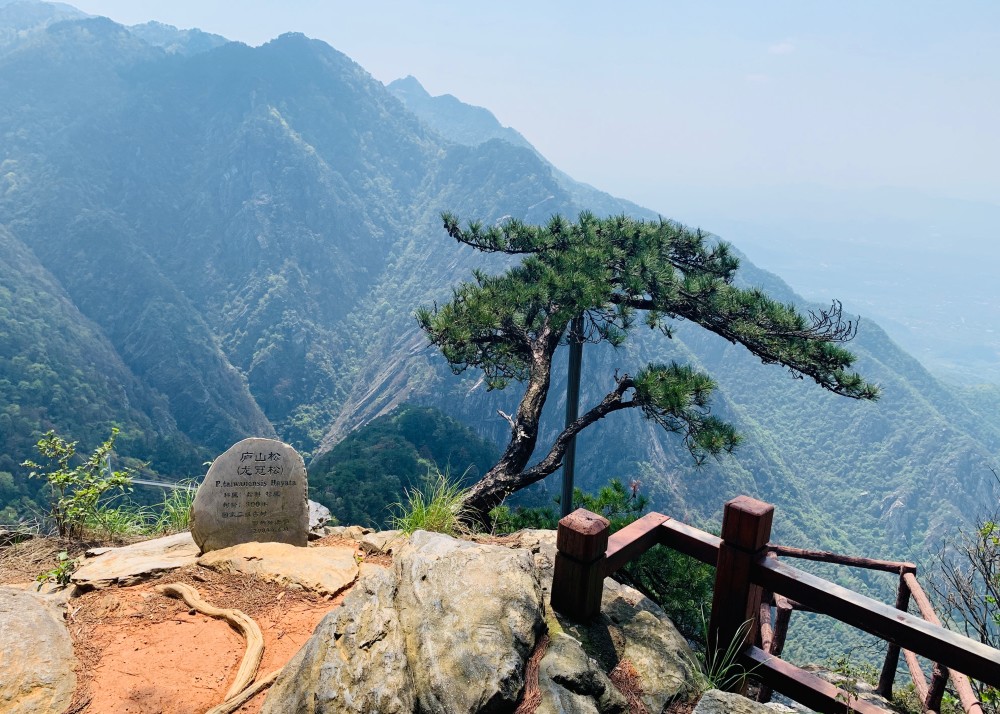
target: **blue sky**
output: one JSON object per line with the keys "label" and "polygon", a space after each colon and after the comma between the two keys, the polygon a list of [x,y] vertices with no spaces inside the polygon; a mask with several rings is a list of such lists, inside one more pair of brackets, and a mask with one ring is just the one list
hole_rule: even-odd
{"label": "blue sky", "polygon": [[901,0],[814,2],[795,0],[638,1],[628,3],[506,0],[501,3],[443,0],[424,2],[206,0],[76,0],[79,8],[129,25],[154,19],[181,27],[196,27],[256,46],[290,30],[328,41],[385,83],[412,73],[433,95],[446,93],[491,110],[503,123],[520,131],[552,162],[575,178],[730,240],[760,266],[776,272],[805,297],[824,303],[836,296],[852,311],[874,318],[927,365],[962,381],[1000,381],[1000,152],[1000,2]]}
{"label": "blue sky", "polygon": [[307,0],[285,2],[197,0],[79,0],[78,8],[129,24],[155,19],[183,27],[195,26],[255,45],[286,31],[299,31],[324,40],[353,58],[383,82],[413,73],[432,94],[448,93],[492,110],[502,122],[518,129],[552,161],[576,178],[662,211],[674,207],[676,196],[705,191],[804,183],[835,187],[899,186],[959,198],[1000,202],[1000,2],[630,2],[338,2]]}

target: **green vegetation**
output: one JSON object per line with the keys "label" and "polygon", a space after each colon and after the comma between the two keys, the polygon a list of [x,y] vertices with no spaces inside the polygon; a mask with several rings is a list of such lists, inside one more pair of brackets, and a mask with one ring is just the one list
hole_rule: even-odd
{"label": "green vegetation", "polygon": [[[509,424],[496,412],[516,413],[514,389],[488,391],[473,369],[456,378],[436,350],[420,348],[412,316],[417,306],[449,301],[450,288],[476,267],[499,276],[516,259],[499,252],[488,256],[440,236],[443,208],[494,225],[507,215],[541,225],[553,214],[576,217],[582,209],[656,219],[656,214],[571,182],[494,122],[438,121],[445,105],[420,108],[421,123],[376,80],[325,44],[290,34],[255,49],[232,43],[186,57],[165,55],[107,20],[84,19],[17,34],[19,44],[0,54],[0,96],[23,97],[0,113],[0,440],[0,524],[36,521],[47,503],[48,486],[20,467],[49,428],[79,440],[79,453],[91,453],[117,424],[120,463],[171,478],[189,474],[247,434],[276,435],[300,448],[310,463],[310,492],[346,523],[388,526],[388,505],[421,483],[429,462],[478,480],[498,458],[437,451],[408,432],[368,439],[401,399],[439,409],[478,434],[478,443],[507,444]],[[924,562],[970,510],[968,504],[997,501],[976,477],[1000,448],[1000,391],[989,386],[961,392],[935,379],[868,320],[850,346],[861,374],[884,387],[879,403],[843,399],[786,374],[688,319],[666,340],[658,331],[635,329],[617,351],[608,343],[585,346],[582,405],[598,404],[615,386],[614,371],[675,362],[712,377],[711,413],[744,436],[734,455],[696,465],[675,438],[631,408],[588,427],[578,435],[577,485],[596,494],[611,475],[642,482],[652,508],[708,530],[717,525],[722,502],[742,492],[776,504],[775,541],[852,554]],[[795,613],[786,652],[814,661],[843,652],[847,629],[805,613]],[[810,310],[782,281],[743,258],[732,285]],[[535,460],[564,426],[556,395],[565,392],[563,361],[557,353]],[[815,572],[890,603],[896,586],[889,578],[816,566]],[[161,494],[137,490],[131,497],[147,507]],[[851,256],[863,273],[866,255]]]}
{"label": "green vegetation", "polygon": [[496,448],[465,427],[436,409],[403,404],[392,412],[353,432],[331,450],[309,465],[310,497],[328,507],[339,522],[384,528],[391,524],[390,505],[405,498],[405,494],[423,488],[427,473],[460,473],[455,484],[464,487],[479,478],[496,458]]}
{"label": "green vegetation", "polygon": [[[1000,648],[1000,508],[994,507],[980,514],[974,526],[962,528],[956,538],[943,545],[931,585],[943,620],[949,626],[960,631],[972,639],[994,648]],[[987,714],[1000,713],[1000,689],[972,679],[973,687]],[[995,469],[991,469],[994,481],[1000,484],[1000,478]]]}
{"label": "green vegetation", "polygon": [[[41,455],[49,460],[51,470],[42,471],[43,467],[32,461],[25,461],[23,466],[33,469],[29,477],[45,479],[50,489],[50,514],[60,537],[79,538],[88,525],[102,524],[107,511],[102,514],[102,502],[110,491],[126,492],[131,486],[131,469],[111,470],[110,459],[118,429],[113,427],[110,437],[80,464],[70,466],[76,459],[76,442],[69,442],[50,430],[37,442],[37,448]],[[108,523],[114,522],[118,515],[111,511]]]}
{"label": "green vegetation", "polygon": [[[714,568],[666,547],[656,546],[618,571],[615,578],[637,589],[661,606],[681,632],[689,639],[705,638],[701,633],[705,609],[710,607],[714,580]],[[639,482],[632,482],[627,489],[619,479],[612,479],[594,495],[585,493],[579,489],[574,489],[573,509],[582,507],[609,519],[611,532],[615,532],[641,517],[648,504],[648,498],[638,493]],[[556,529],[559,517],[552,507],[510,507],[505,504],[494,508],[489,514],[496,533],[509,533],[524,528]]]}
{"label": "green vegetation", "polygon": [[695,679],[697,693],[701,694],[710,689],[717,689],[725,691],[739,691],[753,672],[742,665],[739,661],[741,646],[751,627],[750,621],[744,622],[737,630],[732,640],[727,643],[717,643],[714,648],[708,648],[709,628],[703,609],[701,615],[701,630],[699,643],[703,646],[695,650],[697,666],[692,668],[697,674]]}
{"label": "green vegetation", "polygon": [[467,489],[462,488],[459,482],[451,479],[448,474],[429,470],[424,483],[421,487],[411,487],[406,490],[405,502],[393,504],[391,508],[394,513],[391,520],[393,528],[401,530],[409,535],[418,530],[425,530],[454,536],[466,533],[464,503],[467,493]]}
{"label": "green vegetation", "polygon": [[154,533],[163,534],[178,533],[189,529],[191,508],[197,491],[197,483],[193,480],[180,481],[176,489],[165,489],[162,502],[158,505],[151,508],[155,517],[151,521],[150,530]]}
{"label": "green vegetation", "polygon": [[195,490],[194,483],[189,481],[174,489],[164,489],[161,503],[146,505],[120,498],[132,489],[132,469],[111,470],[111,457],[119,431],[114,427],[109,438],[82,461],[76,451],[77,442],[70,442],[52,431],[47,432],[37,443],[37,450],[50,461],[47,468],[29,460],[22,465],[34,470],[28,476],[44,480],[49,488],[50,502],[49,515],[60,537],[75,539],[93,538],[116,541],[130,537],[178,532],[187,529]]}
{"label": "green vegetation", "polygon": [[52,582],[60,586],[65,586],[69,584],[72,575],[76,568],[76,560],[70,557],[67,551],[60,551],[57,556],[57,564],[50,570],[40,574],[35,578],[38,583],[37,589],[40,590],[45,583]]}
{"label": "green vegetation", "polygon": [[712,379],[687,364],[650,362],[631,375],[615,373],[614,388],[553,439],[540,461],[529,467],[539,434],[541,416],[551,384],[553,359],[558,346],[564,343],[571,320],[582,318],[585,341],[622,346],[641,313],[646,326],[671,337],[675,320],[688,320],[748,350],[764,363],[778,363],[838,395],[867,400],[877,399],[879,389],[849,369],[856,357],[838,344],[854,338],[855,325],[842,319],[840,305],[805,316],[794,306],[776,301],[759,289],[734,286],[739,261],[726,243],[711,241],[708,235],[669,221],[645,222],[622,216],[602,220],[584,211],[575,224],[555,215],[544,227],[509,219],[488,228],[475,221],[463,229],[454,215],[442,214],[445,229],[454,240],[484,252],[525,256],[520,263],[497,276],[474,270],[474,281],[458,285],[450,302],[417,312],[418,323],[457,375],[471,367],[481,370],[488,388],[502,389],[515,380],[526,384],[516,412],[507,417],[510,427],[509,441],[499,461],[470,491],[468,507],[483,516],[508,496],[558,470],[569,441],[586,428],[616,411],[635,409],[669,433],[678,434],[695,461],[734,450],[740,439],[732,425],[710,413],[709,396],[716,386]]}

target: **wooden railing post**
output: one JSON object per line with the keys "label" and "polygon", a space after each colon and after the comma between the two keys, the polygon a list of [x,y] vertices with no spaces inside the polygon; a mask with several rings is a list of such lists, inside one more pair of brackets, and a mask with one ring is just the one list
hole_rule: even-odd
{"label": "wooden railing post", "polygon": [[[886,657],[881,671],[876,693],[888,700],[892,700],[892,693],[896,671],[898,666],[900,651],[899,645],[893,642],[889,642]],[[910,596],[910,591],[903,576],[904,570],[900,574],[895,605],[896,609],[904,612],[908,611]]]}
{"label": "wooden railing post", "polygon": [[707,646],[710,658],[717,650],[724,654],[732,643],[742,651],[756,639],[759,611],[763,591],[760,586],[752,584],[750,579],[752,563],[763,557],[770,537],[774,506],[747,496],[739,496],[726,503],[723,512],[722,539],[718,560]]}
{"label": "wooden railing post", "polygon": [[598,515],[581,508],[562,518],[558,523],[557,536],[557,548],[550,602],[554,610],[574,620],[587,621],[599,614],[603,592],[604,564],[610,529],[608,520]]}

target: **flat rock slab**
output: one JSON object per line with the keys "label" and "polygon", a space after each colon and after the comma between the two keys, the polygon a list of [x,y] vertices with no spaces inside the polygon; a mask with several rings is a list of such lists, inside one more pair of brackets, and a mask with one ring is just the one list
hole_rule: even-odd
{"label": "flat rock slab", "polygon": [[95,555],[84,560],[83,565],[72,574],[71,581],[82,589],[103,588],[115,584],[123,586],[136,584],[158,573],[194,564],[201,552],[188,531],[177,534],[118,548],[103,548]]}
{"label": "flat rock slab", "polygon": [[0,710],[6,714],[62,714],[70,705],[75,687],[74,658],[71,639],[59,609],[40,596],[14,588],[0,587]]}
{"label": "flat rock slab", "polygon": [[325,595],[334,595],[352,584],[358,576],[359,565],[353,548],[341,547],[325,547],[305,548],[282,543],[246,543],[206,553],[197,560],[198,565],[223,573],[253,575],[284,586],[296,586]]}
{"label": "flat rock slab", "polygon": [[787,707],[771,704],[762,704],[748,699],[737,694],[724,692],[712,689],[705,692],[692,714],[773,714],[777,711],[790,711]]}
{"label": "flat rock slab", "polygon": [[407,541],[407,536],[400,530],[389,530],[369,533],[362,535],[359,541],[359,547],[367,553],[374,554],[390,554],[404,545]]}

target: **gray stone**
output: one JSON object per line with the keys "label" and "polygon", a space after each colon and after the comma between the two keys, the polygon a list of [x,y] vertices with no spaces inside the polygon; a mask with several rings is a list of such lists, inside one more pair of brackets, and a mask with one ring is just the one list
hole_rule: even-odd
{"label": "gray stone", "polygon": [[70,705],[75,687],[74,658],[71,639],[60,612],[43,598],[29,592],[13,588],[0,587],[0,710],[6,714],[62,714]]}
{"label": "gray stone", "polygon": [[401,530],[389,530],[373,532],[362,535],[359,544],[360,548],[365,552],[371,554],[390,554],[395,550],[402,546],[406,541],[406,536]]}
{"label": "gray stone", "polygon": [[705,692],[691,714],[772,714],[776,711],[773,707],[750,700],[738,694],[724,692],[713,689]]}
{"label": "gray stone", "polygon": [[587,656],[581,644],[573,638],[563,633],[557,633],[552,638],[540,663],[538,679],[541,701],[535,714],[626,714],[629,710],[627,700],[613,685],[608,677],[599,667],[596,661]]}
{"label": "gray stone", "polygon": [[309,518],[307,477],[303,459],[291,446],[272,439],[250,438],[237,443],[214,461],[198,490],[191,509],[191,533],[203,553],[247,542],[280,542],[303,547],[308,542]]}
{"label": "gray stone", "polygon": [[264,703],[263,714],[322,714],[326,712],[425,712],[429,714],[458,714],[513,710],[524,684],[524,667],[543,625],[541,594],[529,552],[461,541],[445,536],[417,531],[397,553],[392,570],[368,566],[341,606],[322,621],[311,639],[285,669]]}
{"label": "gray stone", "polygon": [[333,519],[332,514],[327,507],[315,501],[308,500],[309,516],[309,532],[308,536],[311,541],[325,536],[327,523]]}
{"label": "gray stone", "polygon": [[657,605],[637,591],[607,578],[604,585],[601,615],[589,623],[578,623],[557,615],[558,622],[566,632],[587,645],[587,651],[600,662],[605,671],[609,671],[623,659],[631,662],[639,676],[643,703],[650,712],[660,712],[666,704],[676,697],[688,694],[697,668],[695,655],[668,617]]}
{"label": "gray stone", "polygon": [[89,551],[81,566],[72,575],[70,581],[82,589],[103,588],[113,584],[132,585],[159,573],[193,564],[198,558],[199,550],[189,532],[177,534],[118,548],[102,548]]}
{"label": "gray stone", "polygon": [[359,540],[365,535],[374,532],[373,529],[357,525],[341,526],[327,527],[326,532],[327,535],[346,539]]}
{"label": "gray stone", "polygon": [[409,714],[415,711],[415,700],[406,651],[406,642],[395,607],[396,581],[393,571],[381,568],[370,568],[347,595],[341,607],[325,616],[310,639],[285,667],[267,695],[260,714],[302,714],[349,713]]}
{"label": "gray stone", "polygon": [[456,540],[439,534],[417,531],[396,555],[394,565],[399,579],[397,605],[408,645],[408,655],[421,711],[431,714],[459,714],[513,709],[523,686],[524,666],[544,625],[541,592],[529,552]]}
{"label": "gray stone", "polygon": [[335,595],[353,583],[358,576],[359,565],[353,548],[335,547],[322,547],[302,548],[283,543],[246,543],[206,553],[197,560],[198,565],[223,573],[254,575],[261,578],[284,586],[299,587],[324,595]]}

